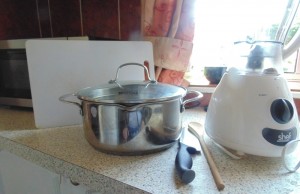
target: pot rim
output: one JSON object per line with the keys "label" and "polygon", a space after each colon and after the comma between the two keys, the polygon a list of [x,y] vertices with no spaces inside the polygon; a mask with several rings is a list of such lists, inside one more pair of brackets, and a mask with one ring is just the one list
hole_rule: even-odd
{"label": "pot rim", "polygon": [[78,91],[74,94],[79,100],[92,102],[96,103],[113,104],[131,104],[150,103],[154,103],[161,102],[183,98],[187,93],[187,89],[183,87],[163,83],[144,81],[126,81],[124,82],[117,82],[106,84],[104,84],[92,87],[87,87],[82,89]]}

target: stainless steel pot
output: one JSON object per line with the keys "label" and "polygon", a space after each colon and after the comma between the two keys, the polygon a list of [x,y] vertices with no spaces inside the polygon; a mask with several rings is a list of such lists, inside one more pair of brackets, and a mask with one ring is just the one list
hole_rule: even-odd
{"label": "stainless steel pot", "polygon": [[[95,148],[101,151],[114,154],[125,155],[133,155],[150,153],[168,148],[173,145],[180,136],[182,125],[182,117],[181,115],[185,108],[185,104],[198,100],[202,97],[201,93],[194,91],[187,92],[185,88],[172,85],[159,83],[149,77],[148,69],[144,65],[136,63],[128,63],[120,66],[117,70],[115,79],[106,84],[95,87],[89,87],[72,94],[67,94],[60,97],[60,101],[68,103],[74,104],[80,108],[83,119],[83,127],[87,141]],[[121,68],[129,65],[135,65],[143,67],[147,73],[148,81],[132,81],[122,82],[118,81],[118,73]],[[183,97],[188,93],[195,93],[198,95],[191,99],[183,101]],[[81,102],[66,100],[72,96],[77,97]]]}

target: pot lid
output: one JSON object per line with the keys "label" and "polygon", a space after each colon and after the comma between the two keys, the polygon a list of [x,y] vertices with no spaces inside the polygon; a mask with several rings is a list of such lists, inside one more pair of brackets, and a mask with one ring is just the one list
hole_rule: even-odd
{"label": "pot lid", "polygon": [[128,82],[117,82],[91,87],[85,88],[79,91],[75,95],[81,100],[94,102],[101,103],[127,103],[125,104],[148,103],[157,102],[171,100],[183,97],[186,95],[186,90],[185,88],[173,85],[149,81],[132,81]]}

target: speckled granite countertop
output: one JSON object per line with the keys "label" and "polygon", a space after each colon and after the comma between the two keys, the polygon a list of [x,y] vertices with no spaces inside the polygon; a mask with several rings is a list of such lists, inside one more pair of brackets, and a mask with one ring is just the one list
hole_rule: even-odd
{"label": "speckled granite countertop", "polygon": [[[24,158],[49,170],[63,175],[70,178],[74,181],[88,186],[92,189],[105,193],[208,193],[219,193],[215,186],[214,182],[204,155],[195,156],[193,168],[196,173],[196,178],[192,183],[185,185],[181,183],[175,169],[174,161],[177,150],[177,145],[158,153],[142,156],[117,156],[105,154],[95,150],[90,146],[84,138],[83,133],[82,126],[77,126],[43,129],[35,129],[34,125],[32,112],[24,110],[13,110],[0,107],[0,149],[4,149]],[[281,159],[250,156],[239,160],[232,159],[215,146],[207,136],[205,139],[223,179],[225,184],[225,189],[220,193],[300,193],[300,173],[287,173],[282,164]],[[187,126],[190,121],[204,122],[205,113],[201,107],[187,110],[183,114],[184,121],[183,125]]]}

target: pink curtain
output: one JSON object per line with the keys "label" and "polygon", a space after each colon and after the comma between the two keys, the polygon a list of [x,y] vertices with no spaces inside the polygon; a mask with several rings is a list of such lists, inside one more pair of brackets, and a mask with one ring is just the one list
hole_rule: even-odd
{"label": "pink curtain", "polygon": [[188,86],[189,83],[183,79],[185,72],[189,67],[189,61],[192,50],[195,24],[193,12],[194,6],[196,0],[156,0],[150,1],[142,0],[142,28],[144,39],[153,42],[154,58],[156,69],[155,74],[157,81],[177,85]]}

